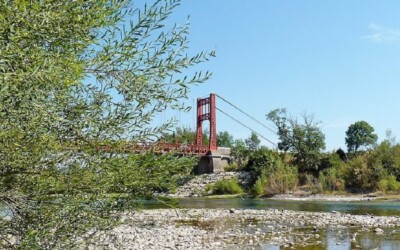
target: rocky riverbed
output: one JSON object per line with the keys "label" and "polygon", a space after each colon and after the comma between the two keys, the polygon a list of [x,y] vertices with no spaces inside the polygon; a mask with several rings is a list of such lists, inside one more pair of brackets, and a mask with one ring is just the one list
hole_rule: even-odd
{"label": "rocky riverbed", "polygon": [[237,180],[238,184],[245,188],[248,188],[252,178],[253,178],[252,174],[248,172],[224,172],[220,173],[204,174],[193,177],[194,178],[180,186],[174,193],[170,194],[161,194],[169,197],[199,197],[205,195],[205,189],[207,185],[215,183],[221,180],[228,180],[233,179]]}
{"label": "rocky riverbed", "polygon": [[235,209],[155,209],[127,213],[123,215],[121,224],[110,231],[99,233],[91,239],[89,249],[244,249],[259,249],[268,246],[281,246],[289,248],[296,248],[311,245],[324,246],[322,235],[328,230],[336,230],[341,236],[348,238],[352,248],[362,248],[359,237],[365,232],[383,237],[399,235],[400,217],[394,216],[351,215],[334,212],[328,213],[295,211],[271,209],[267,210]]}

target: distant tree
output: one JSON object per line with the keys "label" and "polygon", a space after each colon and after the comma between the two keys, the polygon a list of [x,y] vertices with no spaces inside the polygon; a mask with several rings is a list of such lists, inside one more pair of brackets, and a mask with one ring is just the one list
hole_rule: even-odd
{"label": "distant tree", "polygon": [[319,123],[314,121],[314,117],[306,114],[302,115],[303,123],[301,123],[296,119],[288,116],[286,109],[275,109],[267,114],[267,119],[272,121],[276,125],[280,142],[278,144],[278,149],[286,152],[288,151],[294,153],[294,163],[299,167],[299,171],[304,171],[317,170],[321,151],[325,148],[325,137],[320,128]]}
{"label": "distant tree", "polygon": [[246,145],[249,150],[253,151],[257,149],[258,149],[260,142],[260,141],[256,133],[254,132],[252,132],[250,137],[245,140]]}
{"label": "distant tree", "polygon": [[231,149],[231,155],[233,158],[233,160],[237,165],[239,169],[243,168],[245,165],[246,160],[247,162],[248,152],[245,142],[241,139],[236,139]]}
{"label": "distant tree", "polygon": [[222,131],[224,132],[219,132],[217,135],[217,145],[220,147],[227,147],[232,148],[234,144],[234,139],[232,135],[228,132],[226,131]]}
{"label": "distant tree", "polygon": [[378,137],[377,135],[372,132],[374,132],[374,128],[366,122],[364,121],[358,121],[353,124],[351,124],[346,132],[346,139],[345,137],[346,144],[348,148],[348,152],[354,152],[358,151],[362,146],[367,147],[373,144],[377,141]]}
{"label": "distant tree", "polygon": [[[196,131],[189,127],[177,127],[175,130],[169,133],[164,133],[162,137],[161,136],[160,141],[174,143],[191,144],[195,144],[196,142]],[[209,134],[207,129],[204,129],[202,135],[202,141],[203,145],[208,145],[209,140],[208,138],[208,134]]]}

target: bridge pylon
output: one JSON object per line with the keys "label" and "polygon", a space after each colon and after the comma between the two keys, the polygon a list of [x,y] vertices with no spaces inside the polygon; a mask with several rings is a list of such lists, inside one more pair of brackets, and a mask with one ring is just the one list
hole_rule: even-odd
{"label": "bridge pylon", "polygon": [[215,101],[216,97],[214,93],[211,93],[209,97],[203,98],[197,98],[197,111],[196,134],[196,145],[201,146],[202,144],[202,122],[208,120],[209,122],[210,129],[209,134],[209,151],[214,151],[218,149],[217,144],[216,120],[216,108]]}

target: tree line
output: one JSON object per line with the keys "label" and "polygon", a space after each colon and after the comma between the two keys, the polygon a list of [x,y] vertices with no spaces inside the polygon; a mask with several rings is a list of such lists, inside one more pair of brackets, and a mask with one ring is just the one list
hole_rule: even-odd
{"label": "tree line", "polygon": [[299,186],[313,192],[340,191],[355,192],[390,191],[394,192],[400,190],[400,146],[392,135],[391,131],[387,131],[386,138],[379,143],[373,127],[365,121],[358,121],[350,125],[347,130],[344,138],[347,148],[347,152],[340,148],[331,152],[325,152],[325,136],[322,132],[320,122],[316,121],[314,117],[306,114],[302,115],[300,119],[289,116],[286,109],[276,109],[266,115],[267,120],[273,122],[277,130],[278,141],[277,148],[271,149],[259,145],[257,134],[252,133],[250,137],[244,140],[236,140],[226,131],[218,133],[219,146],[226,146],[232,148],[233,163],[229,166],[228,170],[241,171],[252,171],[254,175],[254,181],[252,191],[255,195],[268,195],[296,190]]}

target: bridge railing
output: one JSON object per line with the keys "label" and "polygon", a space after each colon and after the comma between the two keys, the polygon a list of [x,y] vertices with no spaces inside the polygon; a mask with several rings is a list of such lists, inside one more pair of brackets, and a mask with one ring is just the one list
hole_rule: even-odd
{"label": "bridge railing", "polygon": [[[157,142],[153,143],[143,143],[129,144],[122,147],[117,150],[129,153],[139,153],[144,151],[148,151],[150,150],[157,153],[172,153],[186,155],[205,155],[208,153],[209,149],[207,145],[184,144],[176,143]],[[109,151],[114,151],[110,146],[104,145],[99,147],[99,149],[106,152]]]}

